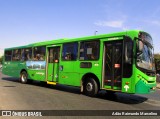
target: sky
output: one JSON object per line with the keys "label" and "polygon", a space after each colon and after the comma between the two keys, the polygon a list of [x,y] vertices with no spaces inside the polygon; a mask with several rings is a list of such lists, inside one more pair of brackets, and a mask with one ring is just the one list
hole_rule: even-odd
{"label": "sky", "polygon": [[10,47],[14,47],[42,41],[64,38],[71,38],[94,35],[95,31],[98,31],[97,34],[105,34],[109,33],[130,30],[142,30],[148,32],[152,36],[154,45],[154,49],[155,53],[160,53],[160,0],[98,0],[0,0],[0,50]]}

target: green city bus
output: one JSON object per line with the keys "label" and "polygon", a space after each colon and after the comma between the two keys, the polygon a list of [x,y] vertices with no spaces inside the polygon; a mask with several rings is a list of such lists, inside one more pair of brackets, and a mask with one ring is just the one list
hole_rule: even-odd
{"label": "green city bus", "polygon": [[132,94],[147,94],[155,91],[156,87],[156,80],[153,51],[153,42],[151,36],[147,33],[143,31],[135,30],[130,31],[126,31],[114,33],[98,35],[91,36],[78,38],[54,40],[36,43],[18,47],[8,48],[5,49],[4,54],[3,68],[2,70],[3,74],[15,77],[20,77],[20,81],[23,83],[26,83],[32,80],[35,80],[43,82],[54,85],[60,84],[65,85],[79,87],[84,94],[88,96],[94,96],[101,90],[105,90],[112,93],[117,92],[127,93]]}

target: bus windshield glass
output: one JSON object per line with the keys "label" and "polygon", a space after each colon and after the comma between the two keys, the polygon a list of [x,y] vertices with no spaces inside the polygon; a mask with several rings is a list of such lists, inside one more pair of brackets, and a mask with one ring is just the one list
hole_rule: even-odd
{"label": "bus windshield glass", "polygon": [[150,34],[142,33],[139,35],[137,46],[137,66],[144,69],[151,70],[155,70],[154,60],[153,47],[152,38],[148,35]]}

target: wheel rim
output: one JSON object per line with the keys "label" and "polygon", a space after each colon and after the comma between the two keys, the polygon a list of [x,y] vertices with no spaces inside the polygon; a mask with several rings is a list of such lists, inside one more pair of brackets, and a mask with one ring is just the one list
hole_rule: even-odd
{"label": "wheel rim", "polygon": [[92,83],[88,82],[90,83],[87,83],[86,87],[87,91],[92,91],[93,90],[93,86]]}
{"label": "wheel rim", "polygon": [[25,82],[26,80],[26,75],[22,74],[21,80],[23,81],[21,82]]}

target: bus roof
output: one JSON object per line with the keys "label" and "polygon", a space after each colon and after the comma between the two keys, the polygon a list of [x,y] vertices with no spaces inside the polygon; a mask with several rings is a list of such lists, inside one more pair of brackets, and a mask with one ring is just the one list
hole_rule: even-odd
{"label": "bus roof", "polygon": [[130,31],[117,32],[106,34],[97,35],[82,37],[77,38],[61,39],[52,40],[40,42],[29,44],[28,45],[15,47],[7,48],[5,50],[15,49],[19,49],[32,47],[49,45],[64,43],[78,41],[89,40],[96,39],[100,39],[108,37],[120,36],[127,35],[131,37],[137,35],[139,35],[137,34],[141,31],[139,30],[128,30]]}

